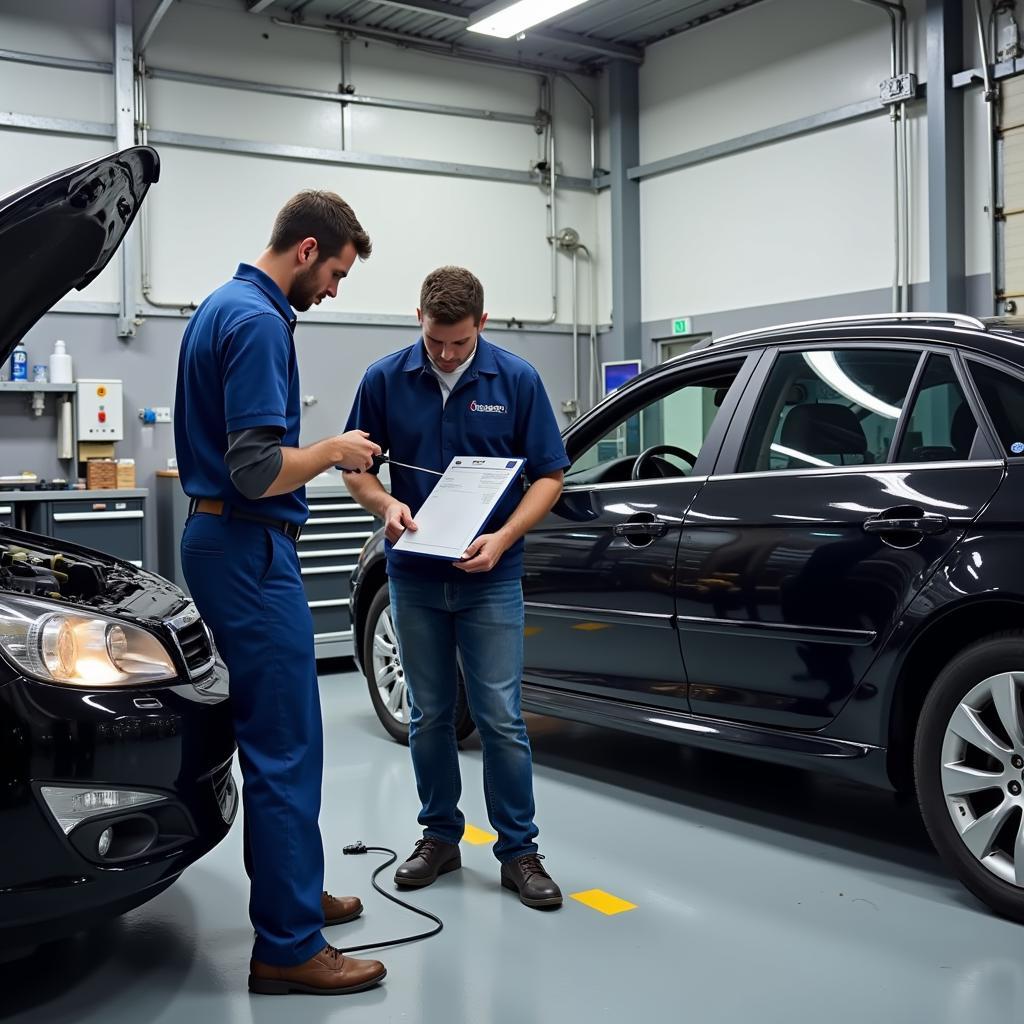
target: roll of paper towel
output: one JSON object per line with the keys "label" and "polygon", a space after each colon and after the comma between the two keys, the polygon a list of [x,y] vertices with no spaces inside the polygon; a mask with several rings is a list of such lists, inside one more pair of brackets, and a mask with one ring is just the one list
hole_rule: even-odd
{"label": "roll of paper towel", "polygon": [[58,421],[58,459],[73,459],[73,426],[72,415],[73,403],[69,400],[65,400],[61,403],[60,414]]}

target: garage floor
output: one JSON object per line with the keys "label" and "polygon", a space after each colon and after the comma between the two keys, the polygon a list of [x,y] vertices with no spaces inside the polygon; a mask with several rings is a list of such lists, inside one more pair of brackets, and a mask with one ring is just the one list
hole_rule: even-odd
{"label": "garage floor", "polygon": [[[39,951],[26,962],[0,967],[0,1020],[60,1022],[291,1022],[337,1020],[439,1024],[530,1024],[534,1022],[684,1020],[706,1024],[743,1021],[958,1022],[1024,1019],[1024,928],[996,920],[943,872],[914,813],[890,796],[802,773],[543,718],[531,718],[542,851],[566,894],[599,890],[636,907],[609,915],[570,898],[555,914],[528,910],[497,883],[497,867],[487,845],[464,845],[464,869],[411,898],[447,922],[440,937],[385,953],[390,976],[379,990],[335,999],[251,997],[244,991],[251,939],[238,823],[222,845],[159,898],[102,930]],[[363,679],[348,670],[322,678],[327,748],[323,825],[330,889],[361,894],[368,909],[361,921],[326,932],[336,945],[356,944],[419,930],[422,922],[372,893],[368,879],[377,857],[341,858],[341,845],[357,840],[407,851],[417,836],[415,795],[406,750],[387,738],[371,713]],[[466,819],[487,830],[480,784],[480,746],[471,739],[463,755]]]}

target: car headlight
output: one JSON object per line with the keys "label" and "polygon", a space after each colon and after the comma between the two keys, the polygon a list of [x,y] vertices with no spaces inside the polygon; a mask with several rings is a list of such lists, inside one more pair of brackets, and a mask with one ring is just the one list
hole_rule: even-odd
{"label": "car headlight", "polygon": [[22,672],[45,682],[77,686],[102,687],[127,686],[174,678],[177,671],[168,651],[155,636],[137,627],[105,616],[25,598],[0,595],[0,652]]}

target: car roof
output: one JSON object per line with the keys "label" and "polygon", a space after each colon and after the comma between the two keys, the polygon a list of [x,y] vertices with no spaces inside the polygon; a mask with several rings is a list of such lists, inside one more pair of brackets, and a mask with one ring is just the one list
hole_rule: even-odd
{"label": "car roof", "polygon": [[805,343],[809,341],[860,342],[874,340],[895,340],[911,343],[939,342],[993,356],[1024,368],[1024,318],[992,318],[987,321],[967,315],[943,313],[901,313],[865,315],[822,319],[776,325],[700,341],[687,352],[661,366],[671,365],[721,352],[763,348],[768,346]]}
{"label": "car roof", "polygon": [[607,408],[611,398],[631,393],[666,375],[716,357],[741,356],[773,346],[787,346],[818,342],[853,343],[898,341],[909,345],[946,344],[1005,361],[1024,370],[1024,318],[1003,317],[982,319],[964,314],[910,312],[902,313],[858,315],[781,324],[698,341],[687,352],[646,369],[614,392],[601,399],[593,408],[569,425],[571,429]]}

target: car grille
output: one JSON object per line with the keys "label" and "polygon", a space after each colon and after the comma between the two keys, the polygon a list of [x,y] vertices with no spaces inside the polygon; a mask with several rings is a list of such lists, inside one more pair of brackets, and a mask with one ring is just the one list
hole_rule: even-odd
{"label": "car grille", "polygon": [[195,679],[207,673],[214,666],[215,654],[209,632],[191,604],[187,610],[168,623],[191,678]]}

